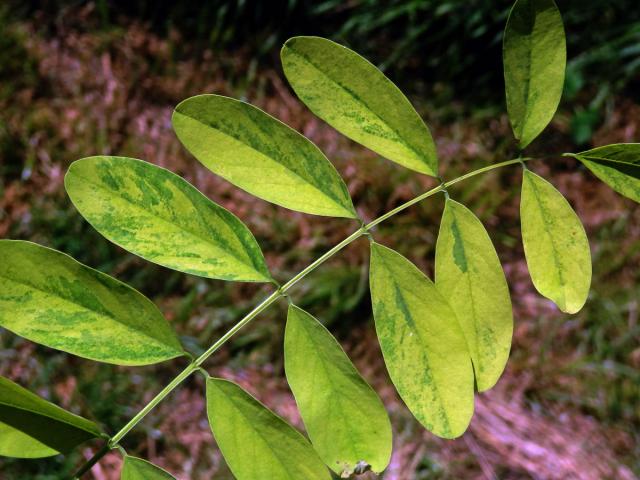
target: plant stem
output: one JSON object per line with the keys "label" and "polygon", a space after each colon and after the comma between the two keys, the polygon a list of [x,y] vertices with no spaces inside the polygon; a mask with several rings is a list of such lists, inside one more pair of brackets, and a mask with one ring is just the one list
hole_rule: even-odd
{"label": "plant stem", "polygon": [[334,255],[339,251],[366,233],[366,228],[363,227],[354,232],[332,248],[296,275],[281,287],[281,292],[285,293],[292,287],[308,274]]}
{"label": "plant stem", "polygon": [[73,476],[74,480],[76,480],[89,471],[111,448],[108,441],[82,466],[82,468]]}
{"label": "plant stem", "polygon": [[450,186],[469,178],[498,168],[530,160],[530,158],[526,158],[524,159],[518,158],[490,165],[473,171],[442,184],[393,209],[364,226],[364,230],[368,231],[379,224],[391,217],[411,206],[441,191],[445,190]]}
{"label": "plant stem", "polygon": [[186,378],[198,368],[192,363],[191,363],[167,385],[141,410],[119,431],[110,439],[109,444],[110,448],[115,448],[123,437],[135,426],[158,404]]}
{"label": "plant stem", "polygon": [[483,167],[444,183],[416,197],[393,209],[355,231],[316,260],[267,297],[190,364],[167,385],[120,430],[111,438],[109,442],[90,459],[78,472],[74,478],[78,478],[85,473],[106,454],[109,450],[117,447],[119,442],[154,408],[162,401],[183,381],[200,368],[203,363],[235,334],[259,314],[280,298],[285,296],[292,287],[323,263],[355,240],[366,234],[372,229],[389,218],[417,203],[446,189],[450,186],[469,178],[498,168],[531,160],[530,158],[518,158]]}

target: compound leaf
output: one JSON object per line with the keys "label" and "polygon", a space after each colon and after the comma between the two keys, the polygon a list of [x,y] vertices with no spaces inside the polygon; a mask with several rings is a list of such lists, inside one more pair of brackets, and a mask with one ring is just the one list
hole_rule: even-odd
{"label": "compound leaf", "polygon": [[441,437],[454,438],[464,433],[472,417],[474,401],[474,385],[473,368],[464,335],[453,310],[431,281],[407,259],[395,251],[376,243],[371,244],[370,284],[375,325],[384,358],[390,377],[403,400],[414,415],[428,430]]}
{"label": "compound leaf", "polygon": [[145,460],[127,455],[124,459],[121,475],[121,480],[175,480],[175,477],[170,474],[163,469]]}
{"label": "compound leaf", "polygon": [[561,15],[553,0],[517,0],[510,13],[505,30],[503,48],[503,62],[508,113],[515,136],[519,141],[520,147],[524,148],[539,135],[551,120],[558,106],[563,89],[566,63],[566,41]]}
{"label": "compound leaf", "polygon": [[123,365],[147,365],[185,354],[177,337],[156,306],[139,292],[111,277],[79,263],[68,255],[30,242],[14,240],[0,240],[0,326],[32,341],[93,360]]}
{"label": "compound leaf", "polygon": [[461,325],[473,363],[477,387],[479,391],[486,391],[495,384],[503,371],[509,355],[513,328],[513,319],[510,295],[506,280],[499,259],[488,234],[479,219],[463,205],[447,198],[436,247],[436,286],[452,307]]}
{"label": "compound leaf", "polygon": [[41,458],[68,452],[79,444],[102,435],[97,425],[90,421],[67,411],[43,399],[4,377],[0,377],[0,455],[19,458]]}
{"label": "compound leaf", "polygon": [[272,479],[285,480],[330,480],[329,472],[309,443],[300,433],[236,384],[223,379],[209,378],[206,383],[207,414],[214,437],[231,471],[238,480]]}
{"label": "compound leaf", "polygon": [[301,415],[314,447],[326,464],[336,473],[345,477],[369,465],[374,472],[380,472],[386,468],[390,459],[392,444],[391,426],[384,406],[376,393],[361,376],[337,341],[325,327],[312,316],[298,307],[291,305],[288,312],[284,343],[286,376],[297,402]]}
{"label": "compound leaf", "polygon": [[625,143],[603,146],[575,154],[564,154],[577,158],[596,176],[620,194],[635,201],[640,203],[640,143]]}
{"label": "compound leaf", "polygon": [[529,170],[524,170],[520,213],[523,243],[528,269],[534,285],[541,294],[554,302],[562,312],[577,313],[586,302],[591,282],[591,257],[588,240],[582,223],[565,198],[550,183]]}
{"label": "compound leaf", "polygon": [[319,149],[305,137],[278,120],[250,104],[219,95],[199,95],[185,100],[176,107],[172,119],[174,129],[181,142],[206,167],[235,185],[260,198],[296,211],[320,215],[353,218],[357,216],[345,184],[334,167]]}
{"label": "compound leaf", "polygon": [[251,232],[235,215],[211,201],[181,177],[165,169],[143,161],[124,157],[97,156],[75,161],[65,175],[65,187],[71,199],[81,214],[106,238],[137,255],[163,266],[195,275],[226,280],[266,282],[271,280],[262,252]]}
{"label": "compound leaf", "polygon": [[404,94],[379,69],[352,50],[326,39],[318,37],[293,37],[284,44],[281,55],[285,75],[298,96],[314,113],[346,136],[385,157],[412,170],[437,177],[437,157],[435,145],[428,129]]}

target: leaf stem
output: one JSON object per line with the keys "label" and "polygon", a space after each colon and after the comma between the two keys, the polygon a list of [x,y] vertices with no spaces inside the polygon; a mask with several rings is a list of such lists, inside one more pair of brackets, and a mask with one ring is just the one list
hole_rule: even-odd
{"label": "leaf stem", "polygon": [[446,189],[450,186],[469,178],[495,169],[530,160],[532,158],[517,158],[483,167],[444,183],[428,191],[401,205],[381,216],[364,226],[364,230],[369,230],[393,216],[411,206]]}
{"label": "leaf stem", "polygon": [[77,472],[72,479],[77,480],[83,475],[89,471],[95,464],[99,462],[99,461],[111,448],[108,441],[86,462]]}
{"label": "leaf stem", "polygon": [[417,203],[446,189],[450,186],[469,178],[499,168],[531,160],[531,158],[518,158],[483,167],[444,183],[404,203],[358,229],[313,262],[268,296],[213,344],[207,350],[194,360],[165,387],[123,427],[111,438],[109,442],[90,459],[78,472],[74,478],[78,478],[89,471],[110,449],[117,448],[119,443],[146,415],[169,395],[174,389],[194,372],[199,370],[201,365],[215,352],[240,330],[258,315],[282,297],[286,297],[289,290],[301,280],[318,267],[352,242],[361,237],[369,234],[370,230],[391,217]]}
{"label": "leaf stem", "polygon": [[339,251],[366,233],[366,226],[364,226],[354,232],[332,248],[292,278],[280,288],[281,292],[285,293],[303,278],[327,260],[333,256]]}
{"label": "leaf stem", "polygon": [[119,431],[111,438],[108,444],[110,448],[116,448],[121,439],[134,427],[158,404],[173,390],[185,379],[198,368],[194,363],[191,363],[167,385],[141,410]]}

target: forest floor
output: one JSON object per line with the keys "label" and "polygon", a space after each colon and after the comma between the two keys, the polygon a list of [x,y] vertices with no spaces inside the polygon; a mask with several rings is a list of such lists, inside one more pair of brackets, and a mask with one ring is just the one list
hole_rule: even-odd
{"label": "forest floor", "polygon": [[[73,23],[53,38],[40,35],[28,23],[10,24],[0,87],[0,176],[0,237],[32,240],[59,249],[138,288],[158,304],[192,353],[201,352],[269,292],[269,287],[227,283],[183,275],[147,263],[102,239],[76,212],[63,190],[63,176],[72,160],[100,153],[142,158],[183,175],[208,196],[237,214],[254,232],[277,279],[286,280],[357,227],[352,222],[298,214],[255,199],[207,171],[181,147],[170,127],[172,107],[194,93],[218,93],[248,100],[308,136],[325,152],[345,178],[360,215],[370,220],[436,184],[434,180],[408,172],[347,140],[315,117],[296,99],[278,72],[257,67],[238,52],[205,53],[177,60],[172,52],[181,37],[158,38],[137,23],[109,33],[88,33]],[[467,433],[453,442],[439,439],[422,429],[398,398],[389,381],[374,333],[367,284],[367,241],[356,242],[302,282],[292,294],[293,300],[316,315],[335,333],[360,370],[382,396],[394,426],[394,454],[384,480],[443,479],[634,479],[640,474],[640,207],[612,192],[572,160],[558,155],[575,149],[570,140],[567,117],[561,110],[531,151],[546,158],[530,165],[566,195],[585,224],[592,248],[595,280],[585,310],[574,316],[565,315],[536,293],[528,276],[520,238],[518,211],[521,170],[516,166],[460,183],[449,193],[470,207],[484,222],[502,260],[512,294],[515,328],[511,359],[496,388],[477,396],[475,416]],[[99,365],[33,344],[0,330],[0,373],[69,409],[99,421],[113,433],[184,366],[181,360],[141,369]],[[165,467],[181,479],[232,478],[216,448],[206,421],[201,378],[193,377],[169,397],[122,442],[127,451]],[[205,365],[210,374],[234,379],[298,427],[302,425],[283,375],[282,346],[285,304],[262,315]],[[484,165],[514,157],[509,121],[500,107],[471,111],[456,102],[434,109],[428,101],[411,97],[437,140],[442,174],[447,180]],[[434,247],[444,199],[435,197],[388,221],[375,232],[376,240],[399,250],[432,276]],[[640,139],[640,105],[616,97],[592,141],[596,145]],[[91,444],[75,455],[41,461],[5,460],[0,463],[3,478],[64,479],[92,450]],[[96,480],[119,479],[120,457],[116,450],[91,472]]]}

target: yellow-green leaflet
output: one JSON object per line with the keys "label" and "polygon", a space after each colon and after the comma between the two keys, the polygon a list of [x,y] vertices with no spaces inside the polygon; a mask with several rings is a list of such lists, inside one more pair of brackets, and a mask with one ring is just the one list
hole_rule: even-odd
{"label": "yellow-green leaflet", "polygon": [[442,438],[455,438],[465,432],[473,413],[474,399],[474,379],[471,359],[463,333],[453,310],[429,278],[402,255],[377,243],[371,243],[370,287],[376,330],[389,374],[398,392],[411,412],[429,430]]}
{"label": "yellow-green leaflet", "polygon": [[97,156],[75,161],[65,175],[65,187],[71,199],[81,214],[106,238],[137,255],[160,265],[184,272],[205,277],[239,281],[268,282],[271,278],[259,246],[248,228],[232,213],[211,201],[181,177],[165,169],[143,161],[124,157]]}
{"label": "yellow-green leaflet", "polygon": [[306,138],[280,121],[251,105],[231,98],[215,95],[199,95],[183,101],[175,109],[172,119],[174,129],[181,142],[206,167],[235,185],[260,198],[293,210],[319,215],[352,218],[357,217],[346,186],[335,168],[318,148]]}
{"label": "yellow-green leaflet", "polygon": [[438,174],[436,148],[429,130],[406,97],[379,69],[355,52],[341,45],[320,37],[295,37],[288,40],[283,47],[281,57],[285,75],[298,96],[307,105],[311,111],[346,136],[387,158],[412,170],[434,176]]}
{"label": "yellow-green leaflet", "polygon": [[624,144],[614,144],[596,148],[575,154],[564,154],[578,158],[591,172],[617,192],[635,201],[640,203],[640,143],[628,143]]}
{"label": "yellow-green leaflet", "polygon": [[93,360],[123,365],[146,365],[173,358],[185,354],[175,334],[156,306],[136,290],[105,274],[81,264],[66,254],[30,242],[0,239],[0,326],[32,341]]}
{"label": "yellow-green leaflet", "polygon": [[0,455],[21,458],[36,458],[47,457],[70,451],[79,444],[93,438],[101,436],[101,431],[93,422],[71,413],[43,399],[4,377],[0,377]]}
{"label": "yellow-green leaflet", "polygon": [[291,305],[288,312],[284,344],[285,368],[287,379],[296,399],[301,415],[315,449],[327,465],[339,475],[346,477],[359,468],[369,465],[374,472],[380,472],[386,468],[390,459],[392,444],[392,435],[390,422],[384,406],[376,393],[361,376],[337,341],[326,328],[312,316],[298,307]]}
{"label": "yellow-green leaflet", "polygon": [[564,313],[577,313],[586,302],[590,286],[592,273],[591,258],[588,240],[582,223],[565,198],[548,182],[528,169],[524,171],[520,212],[523,243],[528,269],[534,285],[540,294],[552,300]]}
{"label": "yellow-green leaflet", "polygon": [[275,479],[279,480],[330,480],[329,472],[307,440],[296,430],[236,384],[223,379],[209,378],[206,383],[207,407],[207,414],[214,437],[230,469],[237,480]]}
{"label": "yellow-green leaflet", "polygon": [[175,480],[175,477],[159,467],[145,460],[127,455],[124,459],[120,480]]}
{"label": "yellow-green leaflet", "polygon": [[558,106],[563,91],[566,61],[566,43],[561,14],[553,0],[517,0],[510,13],[504,34],[503,59],[507,107],[514,134],[519,141],[520,147],[524,148],[539,135],[551,120]]}
{"label": "yellow-green leaflet", "polygon": [[473,363],[477,387],[479,391],[486,391],[495,384],[503,371],[509,355],[513,329],[513,321],[511,301],[507,284],[499,259],[490,238],[480,220],[468,209],[460,203],[447,199],[436,246],[436,268],[435,281],[439,291],[448,301],[455,312],[463,331]]}

